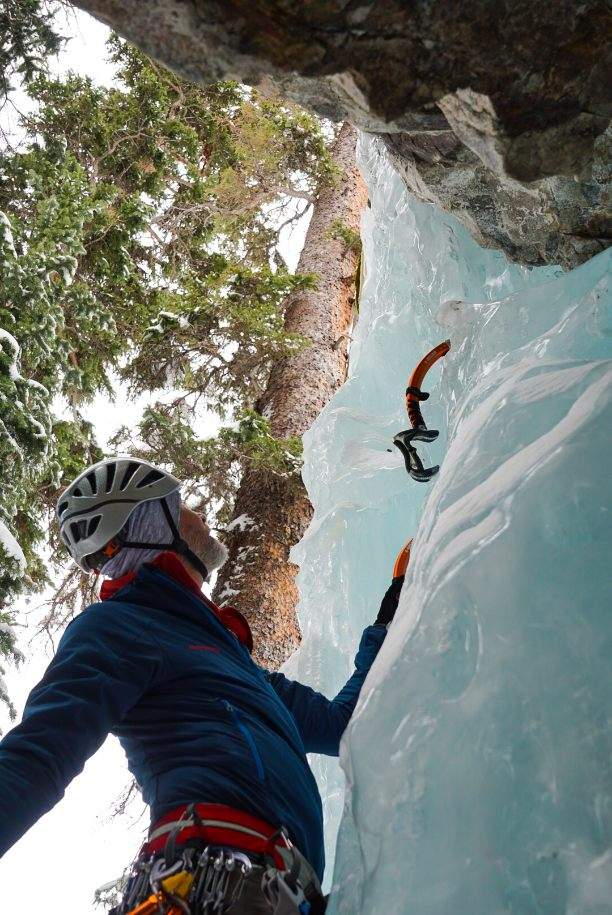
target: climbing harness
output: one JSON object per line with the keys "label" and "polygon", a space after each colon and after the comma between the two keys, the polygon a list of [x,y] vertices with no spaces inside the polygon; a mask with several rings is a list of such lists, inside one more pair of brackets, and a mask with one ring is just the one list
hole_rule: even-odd
{"label": "climbing harness", "polygon": [[444,341],[429,352],[418,364],[411,376],[406,391],[406,405],[411,428],[395,435],[393,442],[403,455],[407,471],[414,480],[421,482],[427,482],[439,471],[439,464],[430,468],[425,468],[413,444],[414,441],[433,442],[438,436],[440,431],[427,429],[420,407],[420,402],[428,399],[429,395],[421,390],[421,386],[428,371],[439,359],[447,354],[450,349],[450,341]]}
{"label": "climbing harness", "polygon": [[163,856],[138,862],[128,883],[122,906],[112,910],[110,915],[220,915],[234,908],[241,898],[251,873],[258,879],[263,897],[270,905],[270,915],[323,915],[327,904],[318,889],[303,885],[298,876],[301,870],[300,855],[295,855],[291,866],[285,872],[259,862],[259,858],[229,847],[206,846],[202,851],[192,848],[186,849],[172,866],[168,867]]}
{"label": "climbing harness", "polygon": [[[220,805],[192,804],[166,814],[152,830],[149,838],[140,851],[126,885],[121,904],[110,911],[109,915],[217,915],[233,911],[248,886],[252,892],[254,888],[269,905],[271,915],[324,915],[326,903],[311,867],[290,840],[283,827],[275,831],[261,820]],[[216,838],[223,838],[223,842],[211,841]]]}

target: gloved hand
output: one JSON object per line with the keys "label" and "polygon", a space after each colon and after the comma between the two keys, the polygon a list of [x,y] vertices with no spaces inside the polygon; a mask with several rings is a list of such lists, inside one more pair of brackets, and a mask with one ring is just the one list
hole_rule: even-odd
{"label": "gloved hand", "polygon": [[394,617],[398,605],[400,593],[404,582],[404,575],[393,578],[391,584],[384,596],[382,600],[378,615],[375,621],[375,625],[388,625]]}

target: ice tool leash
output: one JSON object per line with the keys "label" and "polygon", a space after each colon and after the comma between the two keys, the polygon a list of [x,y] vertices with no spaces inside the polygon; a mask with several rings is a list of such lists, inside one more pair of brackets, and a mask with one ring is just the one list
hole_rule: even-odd
{"label": "ice tool leash", "polygon": [[450,349],[450,341],[444,341],[429,352],[418,364],[411,376],[406,391],[406,405],[411,428],[403,431],[394,436],[393,442],[403,455],[407,471],[414,480],[421,482],[427,482],[439,471],[439,465],[428,468],[424,467],[413,443],[417,441],[432,442],[440,435],[438,430],[428,429],[421,413],[420,402],[428,399],[429,394],[422,391],[421,387],[428,371],[437,361],[448,353]]}

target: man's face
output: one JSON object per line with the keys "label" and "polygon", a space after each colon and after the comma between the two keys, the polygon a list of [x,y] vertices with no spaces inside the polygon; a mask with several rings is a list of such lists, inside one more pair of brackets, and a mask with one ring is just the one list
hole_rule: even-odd
{"label": "man's face", "polygon": [[203,516],[184,505],[181,504],[179,520],[179,531],[181,535],[196,555],[206,566],[210,572],[222,566],[226,560],[228,555],[227,548],[210,534],[210,529]]}

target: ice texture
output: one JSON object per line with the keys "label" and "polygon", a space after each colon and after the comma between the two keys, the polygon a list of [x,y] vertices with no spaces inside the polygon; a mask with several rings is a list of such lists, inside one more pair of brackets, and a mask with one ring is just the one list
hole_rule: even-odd
{"label": "ice texture", "polygon": [[[337,761],[312,758],[325,802],[329,885],[338,823],[341,817],[329,915],[502,915],[601,915],[612,912],[612,602],[610,590],[611,388],[609,253],[602,254],[567,275],[555,268],[522,269],[497,252],[480,248],[456,220],[410,197],[375,140],[361,139],[360,158],[370,189],[371,207],[364,216],[365,276],[348,380],[307,435],[305,478],[315,509],[313,523],[293,554],[300,567],[302,647],[287,665],[289,672],[333,694],[348,676],[361,629],[375,618],[398,549],[414,533],[413,556],[396,618],[365,685],[341,748],[342,777]],[[407,425],[403,394],[411,369],[431,347],[450,337],[452,352],[428,375],[423,415],[441,439],[419,449],[427,464],[442,464],[432,485],[412,482],[390,440]]]}

